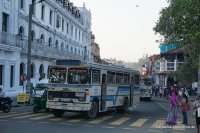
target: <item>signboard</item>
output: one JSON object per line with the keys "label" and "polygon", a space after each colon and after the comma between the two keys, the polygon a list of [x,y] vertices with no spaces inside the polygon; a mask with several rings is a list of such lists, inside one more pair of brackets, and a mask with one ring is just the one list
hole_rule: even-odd
{"label": "signboard", "polygon": [[56,65],[69,65],[80,66],[81,65],[81,61],[79,60],[70,60],[64,59],[66,60],[56,60]]}
{"label": "signboard", "polygon": [[30,98],[30,94],[29,94],[22,93],[18,94],[17,98],[17,102],[20,103],[28,102]]}

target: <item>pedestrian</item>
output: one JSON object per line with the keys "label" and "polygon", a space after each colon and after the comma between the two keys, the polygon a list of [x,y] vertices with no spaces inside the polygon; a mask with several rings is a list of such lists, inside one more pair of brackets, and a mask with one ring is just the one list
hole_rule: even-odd
{"label": "pedestrian", "polygon": [[184,93],[180,103],[179,104],[180,108],[182,112],[183,120],[182,124],[188,125],[188,121],[187,112],[189,111],[190,107],[188,102],[188,98]]}
{"label": "pedestrian", "polygon": [[200,133],[200,95],[199,95],[193,105],[193,109],[196,109],[196,123],[197,133]]}
{"label": "pedestrian", "polygon": [[175,91],[175,90],[174,88],[170,97],[170,110],[168,114],[166,123],[168,124],[175,125],[177,122],[177,108],[178,102],[177,97]]}
{"label": "pedestrian", "polygon": [[162,86],[159,87],[160,99],[162,96]]}
{"label": "pedestrian", "polygon": [[157,92],[158,94],[159,87],[156,87],[155,93],[155,97],[157,97]]}

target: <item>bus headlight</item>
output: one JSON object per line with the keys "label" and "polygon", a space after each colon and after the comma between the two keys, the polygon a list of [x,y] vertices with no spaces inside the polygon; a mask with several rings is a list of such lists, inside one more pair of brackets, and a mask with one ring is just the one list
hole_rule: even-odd
{"label": "bus headlight", "polygon": [[76,92],[75,95],[78,99],[80,101],[85,101],[86,99],[86,93],[80,92]]}
{"label": "bus headlight", "polygon": [[55,99],[54,98],[54,96],[52,95],[48,95],[48,99],[51,100]]}

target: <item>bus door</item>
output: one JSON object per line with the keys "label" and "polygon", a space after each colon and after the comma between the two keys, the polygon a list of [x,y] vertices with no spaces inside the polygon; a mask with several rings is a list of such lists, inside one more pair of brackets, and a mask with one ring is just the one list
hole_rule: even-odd
{"label": "bus door", "polygon": [[130,91],[130,106],[133,106],[134,93],[135,79],[134,77],[131,77]]}
{"label": "bus door", "polygon": [[106,78],[106,74],[103,74],[102,77],[101,92],[101,111],[106,111],[106,99],[107,91]]}

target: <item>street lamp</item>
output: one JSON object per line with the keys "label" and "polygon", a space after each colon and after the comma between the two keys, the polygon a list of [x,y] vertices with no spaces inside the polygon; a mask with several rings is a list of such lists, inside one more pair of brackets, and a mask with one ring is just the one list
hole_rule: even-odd
{"label": "street lamp", "polygon": [[30,92],[30,98],[32,95],[32,91],[30,82],[31,72],[31,36],[32,22],[32,17],[34,4],[35,5],[38,3],[40,3],[46,0],[41,0],[35,3],[31,3],[29,6],[29,20],[28,35],[28,46],[27,61],[27,85],[26,90],[27,88]]}

